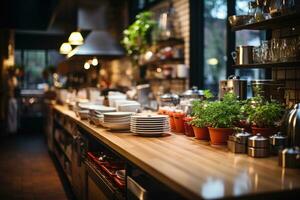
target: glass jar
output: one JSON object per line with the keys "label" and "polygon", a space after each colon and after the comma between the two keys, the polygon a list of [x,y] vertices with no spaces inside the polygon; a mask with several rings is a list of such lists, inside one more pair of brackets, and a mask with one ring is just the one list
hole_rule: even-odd
{"label": "glass jar", "polygon": [[283,0],[271,0],[269,7],[270,15],[273,17],[279,16],[281,15],[282,1]]}

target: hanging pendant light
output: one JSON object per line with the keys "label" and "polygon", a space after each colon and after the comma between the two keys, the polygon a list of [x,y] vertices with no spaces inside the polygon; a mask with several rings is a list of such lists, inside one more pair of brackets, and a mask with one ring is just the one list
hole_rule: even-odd
{"label": "hanging pendant light", "polygon": [[69,37],[68,40],[71,45],[82,45],[84,41],[84,40],[80,32],[76,31],[77,32],[72,32]]}
{"label": "hanging pendant light", "polygon": [[92,60],[92,64],[93,66],[97,66],[98,64],[98,60],[95,56]]}
{"label": "hanging pendant light", "polygon": [[65,42],[65,43],[62,44],[59,51],[60,51],[60,54],[67,54],[71,52],[72,51],[72,47],[71,47],[70,43]]}

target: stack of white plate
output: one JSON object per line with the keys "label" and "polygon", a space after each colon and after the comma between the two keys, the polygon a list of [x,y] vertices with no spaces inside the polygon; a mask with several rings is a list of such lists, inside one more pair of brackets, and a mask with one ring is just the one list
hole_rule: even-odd
{"label": "stack of white plate", "polygon": [[134,113],[130,112],[113,112],[109,113],[103,113],[103,126],[108,128],[112,130],[129,130],[130,126],[130,116]]}
{"label": "stack of white plate", "polygon": [[154,115],[144,114],[141,114],[137,115],[131,116],[130,129],[132,133],[145,136],[159,136],[170,132],[169,121],[169,117],[165,115]]}

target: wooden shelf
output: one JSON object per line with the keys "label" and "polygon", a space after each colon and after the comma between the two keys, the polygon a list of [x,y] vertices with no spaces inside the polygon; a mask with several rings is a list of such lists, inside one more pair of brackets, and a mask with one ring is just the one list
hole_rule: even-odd
{"label": "wooden shelf", "polygon": [[286,62],[269,63],[261,63],[253,64],[237,65],[233,65],[233,68],[268,68],[285,67],[300,67],[300,61],[288,61]]}
{"label": "wooden shelf", "polygon": [[146,80],[153,81],[185,81],[188,79],[186,78],[164,78],[166,79],[158,78],[150,78],[152,79],[148,79]]}
{"label": "wooden shelf", "polygon": [[159,65],[170,64],[184,64],[184,58],[170,58],[172,59],[168,59],[154,60],[143,64],[143,66]]}
{"label": "wooden shelf", "polygon": [[152,46],[155,46],[159,48],[168,47],[166,46],[171,46],[184,45],[184,41],[183,39],[173,38],[169,38],[171,39],[163,40],[159,40]]}
{"label": "wooden shelf", "polygon": [[294,13],[276,17],[266,20],[259,22],[248,24],[236,26],[234,26],[230,29],[233,31],[246,30],[263,30],[280,28],[287,27],[296,26],[294,25],[300,24],[300,13],[298,12],[296,13]]}

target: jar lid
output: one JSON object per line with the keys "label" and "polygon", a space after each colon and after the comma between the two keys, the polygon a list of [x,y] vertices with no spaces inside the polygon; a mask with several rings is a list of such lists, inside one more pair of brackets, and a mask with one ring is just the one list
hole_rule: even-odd
{"label": "jar lid", "polygon": [[249,138],[249,140],[254,141],[267,141],[268,139],[260,134],[261,133],[257,133],[257,134]]}
{"label": "jar lid", "polygon": [[282,154],[296,155],[294,154],[299,155],[300,155],[300,148],[298,146],[294,146],[296,147],[286,148],[283,150],[282,149]]}
{"label": "jar lid", "polygon": [[270,139],[287,139],[287,136],[284,135],[280,132],[279,132],[275,134],[271,136],[270,135]]}

